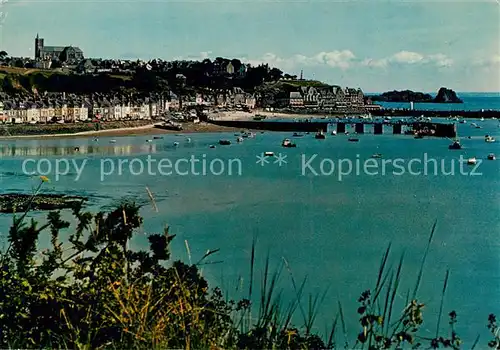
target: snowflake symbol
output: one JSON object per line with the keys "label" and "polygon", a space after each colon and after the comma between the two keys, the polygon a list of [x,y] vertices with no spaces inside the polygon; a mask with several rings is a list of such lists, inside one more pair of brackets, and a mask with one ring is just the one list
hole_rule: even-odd
{"label": "snowflake symbol", "polygon": [[274,162],[275,164],[277,163],[280,167],[285,164],[287,164],[287,160],[286,162],[287,155],[282,155],[284,154],[279,153]]}
{"label": "snowflake symbol", "polygon": [[257,159],[256,163],[261,165],[262,166],[263,166],[269,162],[266,155],[264,153],[260,153],[262,154],[256,156],[257,158]]}

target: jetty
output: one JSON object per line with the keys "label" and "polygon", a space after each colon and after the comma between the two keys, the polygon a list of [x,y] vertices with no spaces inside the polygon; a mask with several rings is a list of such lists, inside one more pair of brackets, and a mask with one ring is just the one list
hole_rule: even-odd
{"label": "jetty", "polygon": [[351,121],[316,121],[308,120],[286,121],[242,120],[209,120],[210,123],[221,126],[244,129],[255,130],[280,131],[293,132],[314,132],[321,131],[326,132],[330,129],[334,128],[338,134],[346,132],[346,125],[354,124],[354,132],[358,134],[365,134],[371,127],[373,130],[373,134],[383,134],[385,125],[392,127],[392,134],[403,134],[403,125],[412,129],[412,136],[414,133],[426,136],[449,138],[455,138],[457,135],[457,128],[456,123],[420,122],[416,122],[411,120],[405,121],[398,120],[392,121],[379,121],[361,120],[353,122]]}

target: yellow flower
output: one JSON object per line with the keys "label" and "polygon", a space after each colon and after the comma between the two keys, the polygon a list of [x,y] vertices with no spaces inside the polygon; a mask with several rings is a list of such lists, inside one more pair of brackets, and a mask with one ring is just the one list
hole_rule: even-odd
{"label": "yellow flower", "polygon": [[42,181],[43,182],[50,182],[49,178],[46,176],[42,176],[44,175],[40,176],[40,178]]}

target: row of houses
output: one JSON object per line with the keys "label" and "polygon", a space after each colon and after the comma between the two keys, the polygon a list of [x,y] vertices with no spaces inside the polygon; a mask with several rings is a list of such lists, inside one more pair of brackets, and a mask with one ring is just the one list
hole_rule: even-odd
{"label": "row of houses", "polygon": [[365,98],[361,89],[347,88],[343,89],[339,86],[328,86],[322,87],[304,86],[296,91],[289,92],[289,94],[277,100],[278,107],[301,108],[336,108],[340,109],[345,108],[357,108],[364,107],[365,103]]}
{"label": "row of houses", "polygon": [[174,93],[170,92],[165,99],[139,98],[124,99],[116,96],[111,98],[102,97],[84,98],[75,98],[69,99],[63,98],[50,100],[18,99],[0,101],[0,123],[45,123],[56,121],[68,123],[98,119],[104,121],[129,120],[142,120],[153,119],[163,115],[167,112],[179,110],[181,107],[201,105],[205,106],[244,107],[251,109],[255,108],[256,100],[254,96],[246,93],[241,88],[235,88],[223,94],[205,96],[199,93],[193,98],[186,97],[182,99],[182,106],[180,100]]}

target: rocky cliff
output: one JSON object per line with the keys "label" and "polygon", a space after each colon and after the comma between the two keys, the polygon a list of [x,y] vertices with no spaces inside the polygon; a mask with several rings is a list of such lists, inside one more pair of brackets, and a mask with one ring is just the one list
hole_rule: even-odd
{"label": "rocky cliff", "polygon": [[433,102],[436,103],[463,103],[463,101],[459,98],[458,98],[456,94],[453,90],[442,87],[441,87],[438,92],[437,96],[434,98]]}

